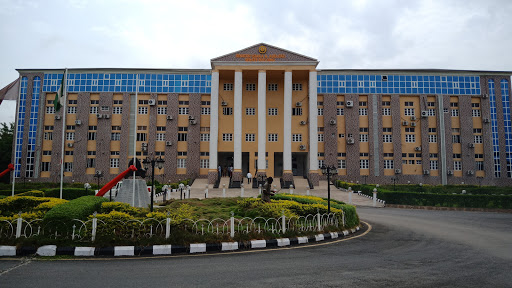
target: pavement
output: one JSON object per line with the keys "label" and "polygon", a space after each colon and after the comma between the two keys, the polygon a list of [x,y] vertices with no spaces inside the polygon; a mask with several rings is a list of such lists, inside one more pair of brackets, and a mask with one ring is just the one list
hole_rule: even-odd
{"label": "pavement", "polygon": [[[247,179],[244,179],[243,195],[241,188],[227,188],[229,185],[229,177],[222,177],[219,188],[214,189],[212,184],[208,184],[207,179],[196,179],[191,187],[190,198],[205,199],[206,193],[206,189],[208,189],[208,198],[216,198],[227,197],[241,197],[245,198],[250,197],[257,197],[260,193],[259,189],[253,189],[251,184],[247,183]],[[300,195],[308,195],[326,198],[328,197],[328,188],[327,181],[323,180],[319,182],[319,186],[315,186],[313,190],[307,187],[307,181],[301,177],[294,178],[295,186],[298,186],[292,190],[290,189],[283,189],[278,192]],[[330,190],[332,199],[349,203],[349,192],[344,189],[339,189],[332,185],[331,184]],[[352,193],[352,204],[358,207],[373,207],[373,200],[367,197],[361,196],[356,193]],[[166,199],[180,199],[180,192],[171,192],[166,197]],[[274,179],[275,189],[279,190],[279,178]],[[159,195],[155,197],[155,201],[159,202],[163,201],[163,195]],[[384,207],[384,204],[377,202],[376,207]],[[225,183],[225,193],[223,189]]]}

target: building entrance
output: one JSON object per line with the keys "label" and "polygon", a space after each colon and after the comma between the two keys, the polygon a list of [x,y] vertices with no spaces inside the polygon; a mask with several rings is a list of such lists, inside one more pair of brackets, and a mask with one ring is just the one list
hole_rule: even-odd
{"label": "building entrance", "polygon": [[234,153],[232,152],[219,152],[218,155],[218,165],[221,166],[222,170],[222,176],[224,177],[229,176],[228,169],[230,167],[233,165]]}
{"label": "building entrance", "polygon": [[274,152],[274,178],[277,178],[282,177],[283,173],[283,153],[281,152]]}
{"label": "building entrance", "polygon": [[303,176],[307,175],[307,165],[308,153],[306,152],[295,152],[293,153],[292,154],[292,172],[294,176]]}

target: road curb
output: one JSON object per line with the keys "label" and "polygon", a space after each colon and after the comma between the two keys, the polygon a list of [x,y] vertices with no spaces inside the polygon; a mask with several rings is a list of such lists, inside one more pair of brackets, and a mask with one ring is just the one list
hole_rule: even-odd
{"label": "road curb", "polygon": [[512,213],[512,209],[496,209],[480,208],[458,207],[447,207],[425,206],[404,205],[394,204],[386,204],[386,208],[412,209],[425,210],[451,211],[460,211],[481,212],[489,212],[508,213]]}
{"label": "road curb", "polygon": [[99,247],[59,247],[55,245],[46,245],[38,247],[30,247],[0,246],[0,257],[27,256],[60,256],[64,255],[89,258],[96,256],[121,257],[156,256],[179,254],[191,254],[213,252],[230,252],[240,250],[267,249],[270,248],[278,249],[284,247],[313,243],[345,237],[358,231],[362,228],[358,225],[356,228],[335,232],[319,234],[310,237],[280,238],[268,240],[253,240],[246,242],[199,243],[193,243],[188,246],[172,245],[130,246]]}

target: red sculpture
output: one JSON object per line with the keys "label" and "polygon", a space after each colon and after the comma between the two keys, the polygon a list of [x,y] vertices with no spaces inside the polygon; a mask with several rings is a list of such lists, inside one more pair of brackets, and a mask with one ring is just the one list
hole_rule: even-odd
{"label": "red sculpture", "polygon": [[0,178],[4,176],[5,174],[9,173],[9,172],[14,170],[14,166],[13,164],[9,164],[8,167],[9,168],[0,173]]}
{"label": "red sculpture", "polygon": [[96,195],[101,197],[126,176],[129,172],[133,171],[137,171],[137,169],[134,165],[130,165],[128,169],[124,171],[101,188]]}

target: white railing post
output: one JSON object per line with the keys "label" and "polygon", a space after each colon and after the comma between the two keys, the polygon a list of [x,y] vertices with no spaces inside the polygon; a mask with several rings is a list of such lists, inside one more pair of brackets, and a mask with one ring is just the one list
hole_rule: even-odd
{"label": "white railing post", "polygon": [[227,197],[226,196],[226,186],[225,188],[226,184],[223,184],[223,188],[222,193],[223,198]]}
{"label": "white railing post", "polygon": [[244,183],[241,183],[241,196],[243,199],[244,195]]}
{"label": "white railing post", "polygon": [[235,212],[231,211],[230,232],[230,237],[233,238],[234,238],[234,232],[235,234],[234,225],[234,213]]}
{"label": "white railing post", "polygon": [[293,184],[290,184],[289,188],[290,190],[290,194],[292,194],[293,196],[294,192],[294,188]]}
{"label": "white railing post", "polygon": [[166,225],[166,234],[165,238],[168,239],[170,236],[170,223],[171,219],[169,218],[169,214],[171,213],[167,212]]}
{"label": "white railing post", "polygon": [[307,189],[306,194],[308,196],[310,196],[310,191],[311,190]]}
{"label": "white railing post", "polygon": [[190,185],[187,185],[187,195],[188,197],[186,198],[190,199],[191,188]]}
{"label": "white railing post", "polygon": [[259,186],[259,195],[263,194],[262,193],[262,184],[257,185]]}
{"label": "white railing post", "polygon": [[318,231],[321,231],[321,220],[319,211],[317,209],[317,221]]}
{"label": "white railing post", "polygon": [[20,211],[18,214],[17,222],[16,233],[16,238],[20,238],[21,236],[22,224],[22,220],[21,216],[22,212]]}
{"label": "white railing post", "polygon": [[93,213],[92,230],[92,239],[93,243],[95,241],[97,226],[97,217],[96,219],[97,212],[95,212]]}
{"label": "white railing post", "polygon": [[373,207],[376,207],[377,194],[377,190],[375,187],[373,190]]}
{"label": "white railing post", "polygon": [[352,204],[352,188],[350,187],[348,187],[348,193],[349,193],[348,198],[349,200],[348,199],[349,204]]}
{"label": "white railing post", "polygon": [[205,189],[205,198],[208,198],[208,184],[204,185],[206,186]]}
{"label": "white railing post", "polygon": [[286,226],[285,226],[286,224],[284,210],[282,210],[282,233],[284,234],[286,231]]}

